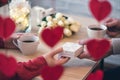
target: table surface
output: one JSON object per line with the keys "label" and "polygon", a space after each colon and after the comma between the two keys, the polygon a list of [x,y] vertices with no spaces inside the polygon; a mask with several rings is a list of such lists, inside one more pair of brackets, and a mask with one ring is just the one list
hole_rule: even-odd
{"label": "table surface", "polygon": [[[93,70],[96,64],[96,62],[86,59],[82,59],[74,58],[76,59],[72,59],[65,64],[64,63],[65,70],[62,76],[59,80],[84,80],[89,73]],[[73,19],[77,20],[81,25],[80,31],[72,36],[71,37],[67,37],[61,40],[55,47],[55,48],[59,46],[60,46],[66,42],[77,42],[78,40],[85,39],[87,38],[87,34],[86,29],[87,26],[92,24],[96,24],[97,22],[92,18],[81,16],[75,16],[67,15],[73,17]],[[18,50],[14,50],[8,49],[6,50],[0,49],[0,52],[3,52],[7,54],[7,55],[14,56],[18,62],[21,61],[21,62],[30,60],[31,59],[35,58],[41,55],[46,53],[47,52],[52,50],[52,48],[51,48],[46,45],[40,40],[40,45],[39,43],[38,49],[36,53],[28,56],[24,55]],[[40,79],[42,78],[38,77],[33,80],[42,80]]]}

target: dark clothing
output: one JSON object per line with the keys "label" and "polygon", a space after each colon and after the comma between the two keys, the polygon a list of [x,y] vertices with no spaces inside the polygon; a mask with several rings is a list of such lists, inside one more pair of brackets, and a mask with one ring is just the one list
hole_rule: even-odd
{"label": "dark clothing", "polygon": [[120,67],[116,67],[118,68],[113,68],[105,71],[104,74],[104,79],[102,80],[120,80]]}

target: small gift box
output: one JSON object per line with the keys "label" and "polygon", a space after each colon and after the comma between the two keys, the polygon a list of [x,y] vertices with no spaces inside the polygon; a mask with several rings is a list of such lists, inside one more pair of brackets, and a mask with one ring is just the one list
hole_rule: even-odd
{"label": "small gift box", "polygon": [[63,48],[63,52],[62,52],[59,54],[59,58],[61,56],[73,58],[79,56],[77,55],[81,55],[80,54],[83,50],[83,45],[78,44],[78,43],[67,42],[62,46]]}

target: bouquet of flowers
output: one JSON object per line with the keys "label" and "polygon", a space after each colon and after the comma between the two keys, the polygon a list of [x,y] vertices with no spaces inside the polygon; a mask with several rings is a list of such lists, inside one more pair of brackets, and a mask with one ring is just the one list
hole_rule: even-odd
{"label": "bouquet of flowers", "polygon": [[55,26],[60,26],[64,28],[63,34],[65,34],[63,35],[68,37],[79,31],[80,27],[80,23],[79,25],[73,18],[65,16],[64,14],[57,12],[59,13],[51,14],[49,15],[44,17],[41,22],[40,25],[37,26],[41,27],[39,29],[39,33],[45,28],[52,28],[50,29],[57,27]]}
{"label": "bouquet of flowers", "polygon": [[16,1],[18,0],[13,0],[9,3],[9,7],[10,17],[15,21],[16,25],[16,32],[25,32],[28,28],[30,25],[30,10],[31,8],[29,2],[26,0]]}

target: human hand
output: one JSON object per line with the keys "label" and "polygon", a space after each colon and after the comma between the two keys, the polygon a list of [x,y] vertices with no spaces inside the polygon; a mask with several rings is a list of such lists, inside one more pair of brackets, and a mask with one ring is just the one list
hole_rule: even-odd
{"label": "human hand", "polygon": [[120,35],[120,19],[112,18],[107,18],[106,21],[105,19],[103,23],[108,27],[107,32],[107,34],[111,37],[116,37],[119,33]]}
{"label": "human hand", "polygon": [[60,65],[61,65],[67,62],[70,58],[64,57],[62,57],[58,59],[54,58],[56,57],[54,56],[63,51],[63,48],[62,47],[58,48],[57,48],[48,53],[42,56],[46,59],[46,63],[47,62],[49,66]]}
{"label": "human hand", "polygon": [[79,44],[81,44],[85,46],[84,49],[83,53],[78,56],[78,58],[82,59],[83,58],[89,58],[87,59],[96,60],[94,61],[99,60],[112,54],[112,49],[111,40],[105,39],[98,40],[96,39],[86,39],[88,40],[83,40],[79,41]]}
{"label": "human hand", "polygon": [[87,39],[85,40],[81,40],[80,39],[79,44],[84,45],[84,47],[83,51],[78,57],[78,58],[82,59],[86,58],[89,59],[94,60],[90,55],[86,47],[86,43],[91,39]]}

